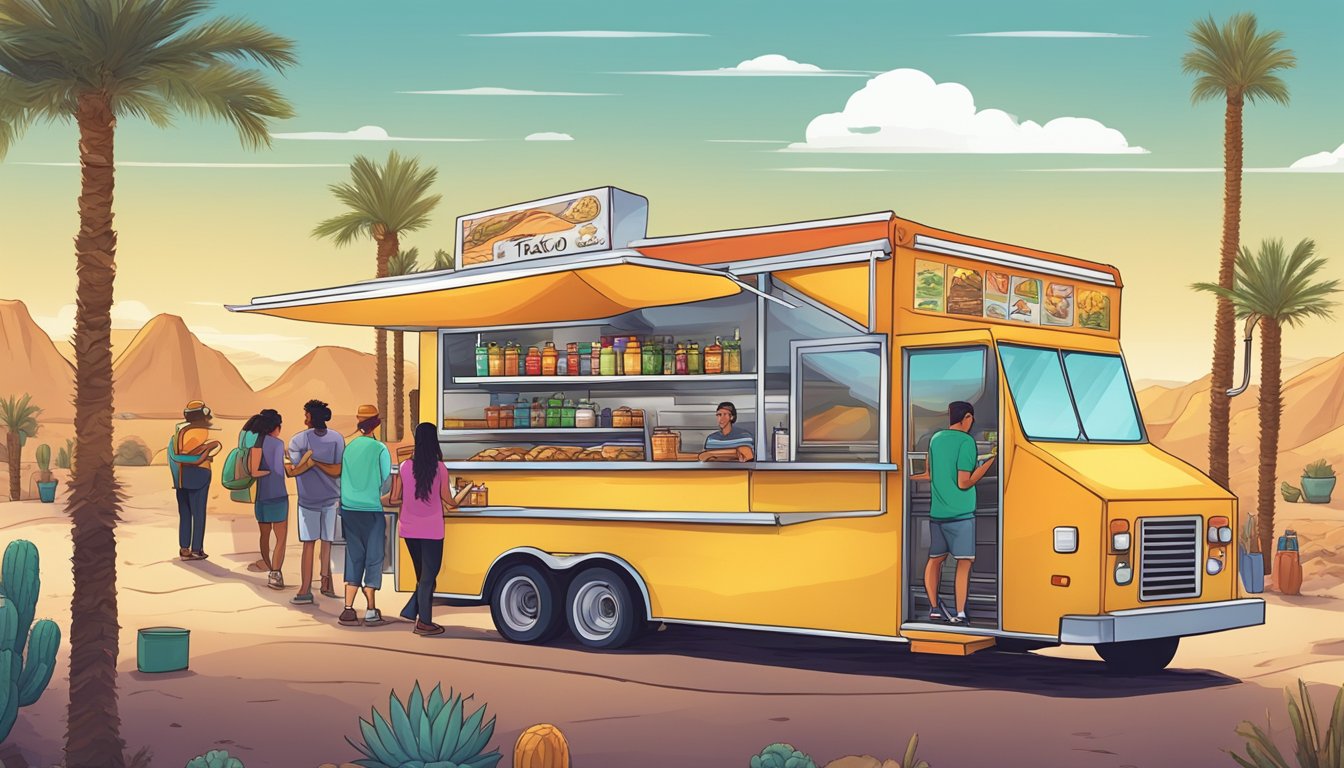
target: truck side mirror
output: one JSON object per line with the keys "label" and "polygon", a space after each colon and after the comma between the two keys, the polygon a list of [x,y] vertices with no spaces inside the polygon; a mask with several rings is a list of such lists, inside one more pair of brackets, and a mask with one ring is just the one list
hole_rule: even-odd
{"label": "truck side mirror", "polygon": [[1243,380],[1240,386],[1233,389],[1226,390],[1226,394],[1229,398],[1234,397],[1242,393],[1248,388],[1252,372],[1252,358],[1253,332],[1260,319],[1259,315],[1251,315],[1247,320],[1245,326]]}

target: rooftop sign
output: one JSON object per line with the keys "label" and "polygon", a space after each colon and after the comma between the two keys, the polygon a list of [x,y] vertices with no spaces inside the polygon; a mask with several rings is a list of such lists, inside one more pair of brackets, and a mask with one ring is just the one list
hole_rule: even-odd
{"label": "rooftop sign", "polygon": [[628,243],[646,237],[648,199],[611,186],[553,197],[459,217],[457,221],[457,248],[459,268],[464,269],[488,265],[597,252],[626,247]]}

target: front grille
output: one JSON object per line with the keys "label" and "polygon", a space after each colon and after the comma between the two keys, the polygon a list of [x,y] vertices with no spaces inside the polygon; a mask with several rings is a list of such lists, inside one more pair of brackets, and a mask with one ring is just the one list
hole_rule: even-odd
{"label": "front grille", "polygon": [[1139,578],[1140,600],[1147,601],[1196,597],[1200,595],[1201,568],[1200,555],[1202,519],[1198,517],[1144,518],[1139,519],[1140,547]]}

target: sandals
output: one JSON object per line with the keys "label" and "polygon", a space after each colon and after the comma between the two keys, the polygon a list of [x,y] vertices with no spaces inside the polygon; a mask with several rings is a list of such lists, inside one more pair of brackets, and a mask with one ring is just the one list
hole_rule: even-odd
{"label": "sandals", "polygon": [[334,591],[333,577],[329,575],[321,579],[320,594],[329,598],[335,598],[339,596]]}

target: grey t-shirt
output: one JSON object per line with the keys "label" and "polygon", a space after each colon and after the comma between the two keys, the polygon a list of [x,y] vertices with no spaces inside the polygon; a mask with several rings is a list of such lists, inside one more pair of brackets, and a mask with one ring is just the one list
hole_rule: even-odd
{"label": "grey t-shirt", "polygon": [[[309,429],[294,435],[289,444],[289,453],[292,462],[297,465],[306,451],[312,450],[314,461],[326,464],[338,464],[342,461],[345,445],[344,437],[334,430],[326,429],[319,434],[316,430]],[[306,507],[323,506],[340,501],[340,482],[338,477],[332,477],[317,467],[313,468],[296,476],[299,504]]]}
{"label": "grey t-shirt", "polygon": [[270,472],[256,480],[256,498],[260,501],[274,501],[288,498],[284,460],[284,445],[282,441],[270,435],[266,435],[260,445],[262,453],[261,468]]}

